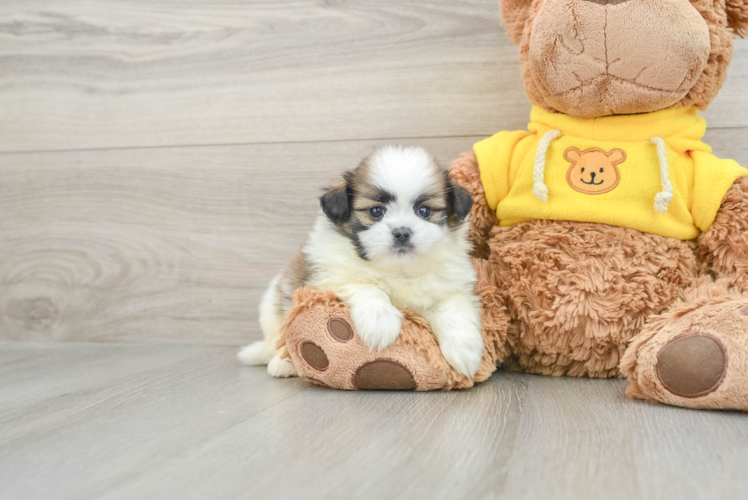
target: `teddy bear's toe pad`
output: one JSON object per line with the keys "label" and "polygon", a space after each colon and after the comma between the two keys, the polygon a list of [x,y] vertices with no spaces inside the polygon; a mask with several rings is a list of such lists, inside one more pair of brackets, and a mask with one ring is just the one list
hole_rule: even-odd
{"label": "teddy bear's toe pad", "polygon": [[693,398],[703,396],[715,391],[723,381],[727,370],[727,358],[724,346],[716,337],[706,333],[691,333],[672,339],[659,351],[657,369],[660,380],[665,389],[680,397]]}
{"label": "teddy bear's toe pad", "polygon": [[348,342],[353,336],[353,331],[348,322],[341,318],[337,318],[333,317],[328,320],[327,327],[328,331],[333,337],[335,339],[341,342]]}
{"label": "teddy bear's toe pad", "polygon": [[355,388],[361,390],[376,390],[380,389],[395,390],[417,390],[417,384],[413,376],[408,369],[396,361],[385,359],[378,359],[367,363],[358,368],[353,377],[352,383]]}
{"label": "teddy bear's toe pad", "polygon": [[329,360],[323,350],[318,346],[312,342],[307,341],[302,344],[300,350],[302,358],[311,366],[317,370],[322,371],[326,370],[329,365]]}

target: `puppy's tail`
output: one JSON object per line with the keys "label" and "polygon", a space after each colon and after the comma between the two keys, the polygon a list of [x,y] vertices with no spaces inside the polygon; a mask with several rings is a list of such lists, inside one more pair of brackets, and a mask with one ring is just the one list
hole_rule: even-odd
{"label": "puppy's tail", "polygon": [[267,365],[276,354],[275,349],[272,348],[267,341],[258,341],[247,346],[241,349],[237,355],[238,359],[244,364],[256,366],[257,365]]}

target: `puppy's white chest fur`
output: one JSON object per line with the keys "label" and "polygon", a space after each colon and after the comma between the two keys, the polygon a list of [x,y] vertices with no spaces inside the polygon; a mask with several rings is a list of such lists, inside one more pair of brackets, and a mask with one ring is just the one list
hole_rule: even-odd
{"label": "puppy's white chest fur", "polygon": [[[447,282],[435,272],[423,269],[422,274],[413,275],[406,272],[381,275],[375,282],[389,297],[394,306],[400,308],[409,308],[417,314],[422,315],[436,304],[440,302],[452,293],[462,293],[461,285],[466,285],[470,280],[470,272],[466,277],[465,283]],[[442,268],[438,264],[436,268]]]}
{"label": "puppy's white chest fur", "polygon": [[410,308],[420,315],[424,311],[432,307],[436,300],[432,294],[433,286],[429,286],[429,283],[438,285],[432,274],[422,276],[410,277],[404,274],[386,276],[377,281],[377,285],[389,296],[392,303],[395,307],[402,308]]}

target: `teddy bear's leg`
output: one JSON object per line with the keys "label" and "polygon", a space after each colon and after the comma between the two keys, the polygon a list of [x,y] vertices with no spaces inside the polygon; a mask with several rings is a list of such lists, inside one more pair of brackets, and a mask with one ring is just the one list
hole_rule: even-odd
{"label": "teddy bear's leg", "polygon": [[503,358],[508,324],[507,312],[498,302],[494,275],[485,269],[484,261],[476,261],[479,278],[475,291],[488,307],[482,316],[484,349],[480,367],[472,379],[459,374],[444,359],[437,340],[426,321],[408,311],[404,311],[403,327],[395,343],[381,351],[371,350],[365,345],[357,333],[346,304],[331,293],[322,293],[310,287],[297,290],[294,299],[294,305],[281,329],[281,338],[278,348],[288,356],[300,375],[319,385],[348,390],[376,389],[425,391],[439,389],[467,388],[486,379],[495,371],[497,361]]}
{"label": "teddy bear's leg", "polygon": [[491,230],[498,222],[495,214],[488,206],[480,176],[480,172],[476,155],[472,152],[461,153],[460,158],[454,160],[450,167],[450,175],[455,182],[465,188],[471,193],[473,202],[469,219],[471,224],[468,237],[473,245],[473,257],[484,259],[488,258],[489,252],[488,241],[491,235]]}
{"label": "teddy bear's leg", "polygon": [[686,292],[682,300],[666,313],[653,317],[640,334],[632,341],[621,361],[621,370],[631,383],[626,392],[630,397],[651,400],[684,407],[710,409],[734,409],[748,411],[748,295],[742,295],[722,280],[713,283],[706,277],[700,285]]}
{"label": "teddy bear's leg", "polygon": [[738,180],[728,192],[712,228],[699,239],[699,255],[712,276],[703,276],[693,288],[685,291],[681,300],[666,313],[654,316],[629,346],[621,362],[621,369],[631,383],[626,392],[632,397],[653,400],[680,406],[698,408],[748,410],[748,274],[748,179]]}

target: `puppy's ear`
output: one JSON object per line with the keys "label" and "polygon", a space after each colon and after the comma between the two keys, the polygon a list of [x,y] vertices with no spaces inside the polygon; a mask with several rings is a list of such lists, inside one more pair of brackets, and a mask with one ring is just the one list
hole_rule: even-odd
{"label": "puppy's ear", "polygon": [[352,203],[353,193],[349,183],[351,176],[351,172],[346,172],[339,183],[327,189],[324,194],[320,197],[320,204],[324,213],[333,223],[338,224],[345,222],[350,218],[352,209]]}
{"label": "puppy's ear", "polygon": [[463,187],[450,181],[448,192],[447,200],[449,212],[458,216],[460,220],[465,220],[471,211],[473,201],[470,192]]}

